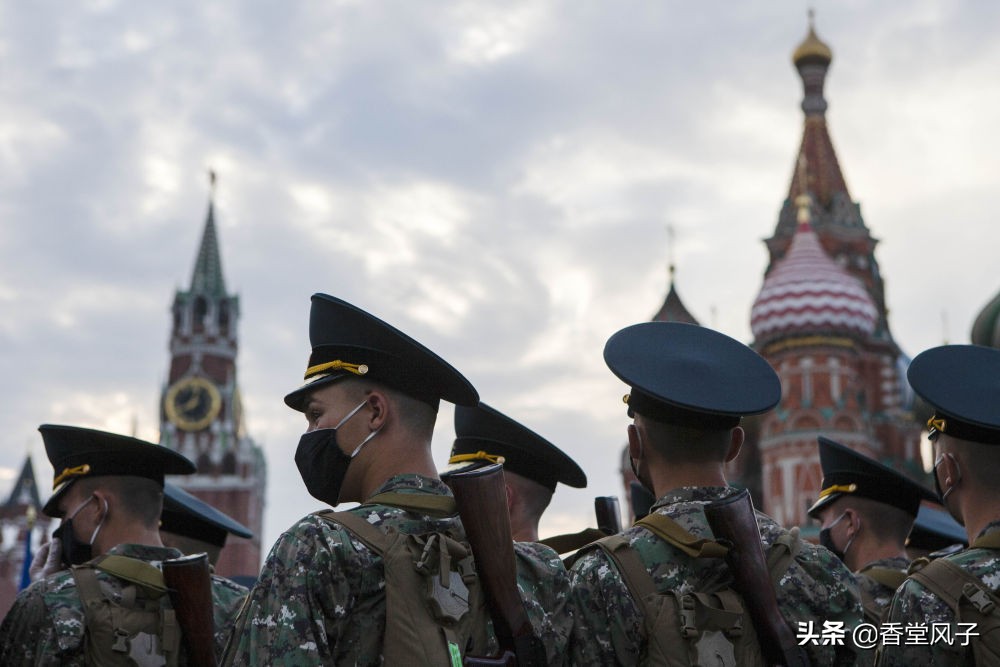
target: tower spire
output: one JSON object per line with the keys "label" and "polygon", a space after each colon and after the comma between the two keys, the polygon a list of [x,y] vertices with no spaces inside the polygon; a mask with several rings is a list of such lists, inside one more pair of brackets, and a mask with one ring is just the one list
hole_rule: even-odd
{"label": "tower spire", "polygon": [[212,297],[224,297],[226,293],[217,234],[214,217],[214,202],[217,176],[215,170],[209,170],[209,205],[203,234],[192,275],[190,292]]}

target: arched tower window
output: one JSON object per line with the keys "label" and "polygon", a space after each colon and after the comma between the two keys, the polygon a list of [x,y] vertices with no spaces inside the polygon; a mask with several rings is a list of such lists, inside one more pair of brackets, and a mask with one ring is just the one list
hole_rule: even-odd
{"label": "arched tower window", "polygon": [[219,331],[224,336],[229,336],[230,314],[230,307],[228,302],[222,302],[219,308],[218,319]]}
{"label": "arched tower window", "polygon": [[237,465],[235,454],[230,451],[225,454],[222,460],[220,473],[224,474],[235,474]]}
{"label": "arched tower window", "polygon": [[197,296],[194,302],[194,324],[196,329],[200,330],[204,328],[205,324],[205,319],[208,309],[208,304],[205,298],[201,296]]}

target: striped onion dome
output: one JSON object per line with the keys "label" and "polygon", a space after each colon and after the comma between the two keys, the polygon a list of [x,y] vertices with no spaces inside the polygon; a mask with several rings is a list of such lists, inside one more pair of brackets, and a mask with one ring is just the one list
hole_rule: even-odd
{"label": "striped onion dome", "polygon": [[765,280],[751,311],[751,329],[758,345],[783,337],[814,334],[866,336],[874,334],[879,314],[873,300],[860,280],[851,275],[826,254],[809,221],[809,197],[804,195],[795,200],[799,207],[799,224],[786,256],[777,261]]}

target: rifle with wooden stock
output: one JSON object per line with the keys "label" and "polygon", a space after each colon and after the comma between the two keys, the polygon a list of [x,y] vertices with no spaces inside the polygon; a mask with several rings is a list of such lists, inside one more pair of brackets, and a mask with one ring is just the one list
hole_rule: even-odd
{"label": "rifle with wooden stock", "polygon": [[483,586],[500,649],[497,657],[465,657],[463,664],[476,667],[497,666],[535,667],[547,664],[544,647],[532,628],[517,587],[516,564],[507,505],[506,490],[501,463],[493,464],[449,475],[447,482],[455,495],[460,515],[474,558],[478,577]]}
{"label": "rifle with wooden stock", "polygon": [[810,663],[779,609],[772,581],[767,568],[756,518],[749,491],[745,490],[705,505],[704,512],[716,539],[728,547],[726,561],[734,577],[733,587],[742,597],[757,634],[763,655],[768,665],[787,667],[808,667]]}
{"label": "rifle with wooden stock", "polygon": [[168,560],[162,562],[162,572],[180,628],[189,663],[193,667],[216,667],[212,586],[207,553],[200,553]]}

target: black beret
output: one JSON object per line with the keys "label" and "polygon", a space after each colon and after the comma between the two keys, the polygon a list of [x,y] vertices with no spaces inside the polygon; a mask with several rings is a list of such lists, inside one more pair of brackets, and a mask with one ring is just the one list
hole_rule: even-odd
{"label": "black beret", "polygon": [[191,461],[169,448],[122,435],[80,427],[47,424],[39,427],[48,458],[54,470],[53,493],[42,510],[49,516],[59,518],[61,514],[57,507],[59,500],[73,482],[80,479],[101,476],[134,476],[152,479],[162,486],[166,474],[192,474],[197,469]]}
{"label": "black beret", "polygon": [[418,342],[376,317],[340,299],[324,294],[313,294],[310,316],[310,340],[312,351],[305,375],[305,384],[285,397],[286,405],[303,412],[306,397],[321,386],[350,375],[382,383],[430,405],[436,410],[441,399],[460,405],[475,405],[478,401],[478,394],[470,382],[452,366]]}
{"label": "black beret", "polygon": [[938,501],[936,493],[889,467],[857,452],[848,447],[824,437],[818,437],[819,453],[823,476],[822,489],[817,500],[807,512],[814,519],[822,509],[844,495],[866,498],[898,508],[916,517],[922,500]]}
{"label": "black beret", "polygon": [[504,469],[533,480],[553,491],[558,482],[577,488],[587,487],[586,474],[571,458],[551,443],[521,424],[484,403],[474,407],[456,406],[454,420],[456,435],[449,464],[455,464],[500,456],[504,457]]}
{"label": "black beret", "polygon": [[936,410],[928,423],[932,437],[939,432],[961,439],[986,444],[1000,444],[1000,350],[977,345],[948,345],[929,349],[916,356],[909,365],[906,376],[914,391]]}
{"label": "black beret", "polygon": [[782,397],[779,377],[765,359],[744,344],[716,331],[696,325],[676,322],[647,322],[628,327],[616,333],[608,340],[604,350],[605,361],[614,374],[632,388],[626,399],[630,416],[635,412],[657,421],[707,429],[733,428],[743,416],[763,413],[774,407]]}

